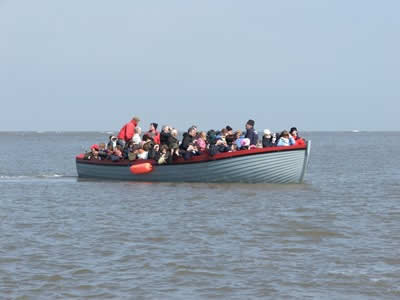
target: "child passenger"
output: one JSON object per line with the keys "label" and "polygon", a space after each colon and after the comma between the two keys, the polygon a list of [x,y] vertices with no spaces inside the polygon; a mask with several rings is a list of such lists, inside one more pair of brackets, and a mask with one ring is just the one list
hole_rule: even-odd
{"label": "child passenger", "polygon": [[195,142],[195,144],[200,152],[205,152],[207,148],[207,142],[206,144],[207,136],[206,132],[202,131],[202,133],[201,131],[198,138]]}
{"label": "child passenger", "polygon": [[235,143],[237,147],[237,150],[240,150],[242,146],[242,141],[244,140],[244,136],[240,130],[239,130],[235,132]]}

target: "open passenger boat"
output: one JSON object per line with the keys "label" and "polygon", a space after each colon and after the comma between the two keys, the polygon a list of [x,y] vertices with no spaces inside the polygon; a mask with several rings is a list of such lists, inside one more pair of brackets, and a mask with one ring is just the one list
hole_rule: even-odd
{"label": "open passenger boat", "polygon": [[272,147],[224,153],[219,153],[211,157],[206,153],[186,161],[180,158],[171,164],[159,165],[154,160],[136,160],[132,162],[127,160],[116,162],[105,160],[83,160],[83,154],[76,156],[76,164],[78,176],[82,178],[91,178],[121,180],[153,182],[201,182],[230,183],[234,182],[253,183],[302,183],[308,163],[311,149],[311,140],[304,145],[298,145],[286,147]]}

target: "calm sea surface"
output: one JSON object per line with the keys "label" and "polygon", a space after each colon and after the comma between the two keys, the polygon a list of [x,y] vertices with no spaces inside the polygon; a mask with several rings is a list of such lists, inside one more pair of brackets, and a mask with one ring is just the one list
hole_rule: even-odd
{"label": "calm sea surface", "polygon": [[304,133],[305,137],[313,141],[312,156],[304,185],[194,184],[144,183],[78,180],[73,157],[87,146],[107,139],[107,133],[1,133],[0,176],[0,299],[109,299],[334,299],[400,299],[400,133]]}

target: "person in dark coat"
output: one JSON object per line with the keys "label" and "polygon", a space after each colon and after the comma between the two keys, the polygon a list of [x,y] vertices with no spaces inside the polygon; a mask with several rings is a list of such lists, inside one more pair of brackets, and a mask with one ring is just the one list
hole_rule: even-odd
{"label": "person in dark coat", "polygon": [[190,128],[189,128],[188,132],[184,133],[182,142],[180,146],[180,149],[186,151],[190,145],[193,145],[196,137],[197,132],[196,128],[192,127]]}
{"label": "person in dark coat", "polygon": [[246,124],[246,133],[245,138],[248,138],[250,141],[250,145],[257,145],[258,141],[258,135],[254,128],[255,122],[254,120],[249,120]]}
{"label": "person in dark coat", "polygon": [[168,126],[164,126],[160,134],[160,145],[167,145],[168,147],[170,136],[171,138],[171,128]]}
{"label": "person in dark coat", "polygon": [[158,161],[160,157],[160,146],[158,144],[154,144],[156,145],[153,145],[150,149],[148,153],[148,159]]}
{"label": "person in dark coat", "polygon": [[184,133],[182,142],[180,146],[181,152],[182,153],[185,160],[187,160],[191,159],[194,155],[198,155],[198,152],[196,147],[194,144],[196,138],[197,132],[197,128],[193,126],[189,128],[188,132]]}
{"label": "person in dark coat", "polygon": [[265,129],[264,132],[264,134],[262,138],[262,144],[264,148],[267,147],[272,147],[276,146],[276,140],[273,135],[271,131],[269,129]]}

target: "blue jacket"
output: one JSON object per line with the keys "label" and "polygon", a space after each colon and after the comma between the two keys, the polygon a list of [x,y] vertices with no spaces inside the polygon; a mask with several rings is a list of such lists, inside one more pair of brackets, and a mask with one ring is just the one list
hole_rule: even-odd
{"label": "blue jacket", "polygon": [[288,146],[295,145],[296,143],[296,142],[292,136],[290,136],[289,139],[285,138],[283,138],[281,137],[278,142],[277,146]]}
{"label": "blue jacket", "polygon": [[257,145],[258,141],[258,135],[256,131],[255,132],[254,128],[250,128],[252,129],[248,129],[246,132],[245,138],[251,139],[250,140],[250,145]]}

